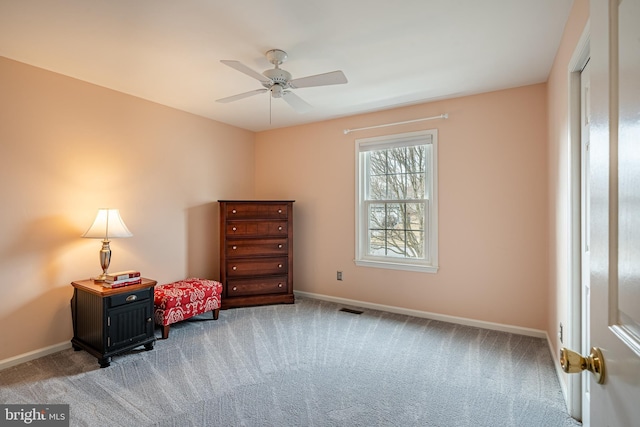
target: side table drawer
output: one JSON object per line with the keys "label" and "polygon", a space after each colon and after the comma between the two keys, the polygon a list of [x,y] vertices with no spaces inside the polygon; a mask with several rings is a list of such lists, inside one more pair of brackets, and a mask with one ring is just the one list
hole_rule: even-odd
{"label": "side table drawer", "polygon": [[137,302],[144,300],[149,299],[151,294],[148,289],[143,289],[145,290],[140,290],[131,292],[118,294],[108,297],[107,298],[107,307],[115,307],[130,303]]}

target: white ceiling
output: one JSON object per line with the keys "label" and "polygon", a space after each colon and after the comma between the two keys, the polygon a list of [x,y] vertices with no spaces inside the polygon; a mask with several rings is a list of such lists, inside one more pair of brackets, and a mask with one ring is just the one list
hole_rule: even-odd
{"label": "white ceiling", "polygon": [[[547,79],[573,0],[178,0],[0,0],[0,55],[152,101],[254,131],[294,125],[435,100],[543,82]],[[295,89],[296,94],[315,107],[307,114],[297,114],[281,99],[272,99],[270,120],[270,96],[265,93],[224,105],[214,100],[263,87],[258,81],[219,62],[223,59],[237,60],[259,72],[272,67],[263,54],[271,48],[285,49],[290,59],[281,66],[296,78],[342,69],[350,83],[345,85]]]}

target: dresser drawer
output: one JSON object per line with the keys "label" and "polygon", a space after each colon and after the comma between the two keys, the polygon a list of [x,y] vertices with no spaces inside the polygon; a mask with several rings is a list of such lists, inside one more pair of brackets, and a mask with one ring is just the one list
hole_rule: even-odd
{"label": "dresser drawer", "polygon": [[228,203],[226,207],[227,220],[242,219],[248,218],[251,219],[257,218],[264,219],[288,219],[288,207],[286,203],[278,204],[254,204],[232,203]]}
{"label": "dresser drawer", "polygon": [[107,306],[111,307],[115,307],[140,301],[149,299],[151,295],[150,289],[144,289],[137,291],[117,294],[106,298],[107,302]]}
{"label": "dresser drawer", "polygon": [[235,236],[251,237],[274,236],[288,236],[288,225],[287,221],[228,221],[226,225],[226,233],[228,238]]}
{"label": "dresser drawer", "polygon": [[226,265],[226,272],[228,277],[242,276],[275,274],[288,272],[288,257],[275,257],[273,258],[266,258],[242,259],[227,260]]}
{"label": "dresser drawer", "polygon": [[244,279],[235,279],[229,280],[226,287],[227,297],[241,296],[258,295],[266,294],[287,293],[287,276],[272,276],[271,277]]}
{"label": "dresser drawer", "polygon": [[226,255],[230,258],[252,256],[274,256],[281,255],[286,256],[288,253],[288,239],[284,238],[278,239],[233,240],[226,242]]}

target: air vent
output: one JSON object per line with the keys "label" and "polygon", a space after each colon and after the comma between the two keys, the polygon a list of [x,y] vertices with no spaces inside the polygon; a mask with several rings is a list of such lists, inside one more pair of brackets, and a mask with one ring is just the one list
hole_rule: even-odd
{"label": "air vent", "polygon": [[339,311],[348,313],[353,314],[359,315],[363,313],[363,311],[353,309],[345,308],[341,308]]}

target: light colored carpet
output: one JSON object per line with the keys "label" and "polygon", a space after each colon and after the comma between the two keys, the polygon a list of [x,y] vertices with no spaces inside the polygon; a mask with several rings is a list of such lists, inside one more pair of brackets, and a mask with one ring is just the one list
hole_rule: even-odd
{"label": "light colored carpet", "polygon": [[140,350],[114,357],[109,368],[99,369],[97,360],[84,351],[67,350],[0,371],[0,402],[5,403],[70,403],[71,426],[465,426],[580,426],[567,414],[547,343],[541,339],[365,309],[362,315],[341,312],[338,304],[298,297],[296,304],[236,309],[221,311],[219,320],[212,321],[209,314],[172,326],[169,339],[157,341],[153,351]]}

